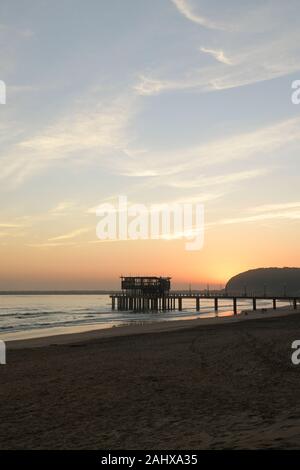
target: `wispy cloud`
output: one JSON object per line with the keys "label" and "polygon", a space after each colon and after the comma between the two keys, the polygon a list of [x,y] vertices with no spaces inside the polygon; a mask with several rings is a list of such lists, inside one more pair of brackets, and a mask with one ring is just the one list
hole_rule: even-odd
{"label": "wispy cloud", "polygon": [[281,211],[275,212],[277,211],[267,212],[251,216],[237,217],[229,218],[225,218],[218,221],[207,224],[208,226],[221,225],[226,225],[246,223],[261,222],[269,220],[281,219],[284,220],[300,220],[300,210],[290,210],[288,211]]}
{"label": "wispy cloud", "polygon": [[62,215],[69,211],[73,208],[75,207],[75,203],[71,201],[62,201],[59,203],[54,207],[50,210],[50,214],[57,215]]}
{"label": "wispy cloud", "polygon": [[279,211],[287,209],[300,209],[300,202],[286,202],[288,203],[284,203],[268,204],[262,205],[249,209],[253,212],[258,212],[275,211]]}
{"label": "wispy cloud", "polygon": [[70,246],[70,247],[78,245],[76,243],[68,242],[55,243],[47,242],[42,242],[40,243],[36,243],[26,244],[26,246],[34,248],[40,248],[59,247],[66,247]]}
{"label": "wispy cloud", "polygon": [[254,215],[246,215],[242,217],[238,217],[226,218],[213,222],[207,224],[208,227],[218,225],[226,225],[248,223],[262,222],[270,220],[300,220],[300,202],[296,201],[297,202],[290,202],[271,204],[264,204],[246,209],[246,213],[247,212]]}
{"label": "wispy cloud", "polygon": [[55,155],[51,158],[60,158],[79,150],[96,149],[102,151],[106,149],[117,148],[124,146],[124,136],[123,131],[126,126],[129,115],[127,109],[119,103],[113,103],[104,108],[98,105],[94,110],[87,110],[87,112],[78,112],[73,115],[68,116],[39,135],[18,144],[21,149],[40,152],[45,155]]}
{"label": "wispy cloud", "polygon": [[169,185],[173,187],[180,188],[186,188],[209,187],[229,184],[236,183],[250,179],[256,178],[265,175],[269,170],[262,168],[260,169],[250,170],[246,171],[217,175],[210,176],[203,174],[196,177],[190,177],[186,179],[182,178],[179,178],[170,182]]}
{"label": "wispy cloud", "polygon": [[62,240],[72,239],[77,237],[81,235],[90,231],[92,230],[89,228],[81,228],[65,234],[58,236],[50,238],[49,239],[48,241],[51,242]]}
{"label": "wispy cloud", "polygon": [[219,62],[229,65],[231,65],[233,64],[232,60],[228,58],[225,54],[223,50],[219,49],[219,50],[209,48],[201,47],[200,50],[202,52],[210,55]]}
{"label": "wispy cloud", "polygon": [[[238,133],[232,136],[213,140],[202,144],[170,151],[144,152],[142,159],[137,158],[130,158],[122,160],[115,167],[116,171],[122,174],[131,175],[138,177],[139,173],[146,167],[155,176],[148,179],[155,185],[155,181],[163,181],[164,185],[177,184],[185,184],[186,179],[186,175],[192,180],[197,180],[199,185],[199,179],[196,172],[200,171],[218,164],[245,160],[251,157],[258,157],[272,155],[281,148],[285,147],[286,152],[289,145],[300,146],[300,136],[299,132],[300,118],[296,117],[288,120],[278,122],[268,126],[262,127],[250,132]],[[226,175],[225,178],[246,178],[250,175],[247,169],[246,173],[240,173],[234,176]],[[253,174],[255,177],[257,171],[264,171],[255,169]],[[190,177],[186,172],[195,172]],[[180,180],[176,177],[180,174]],[[165,175],[169,176],[166,181]]]}
{"label": "wispy cloud", "polygon": [[0,180],[7,180],[15,185],[21,183],[28,177],[54,163],[65,162],[72,157],[72,162],[84,163],[101,159],[104,163],[106,159],[111,160],[113,152],[126,152],[130,139],[127,132],[129,124],[135,113],[134,97],[128,95],[116,97],[112,100],[87,97],[88,104],[79,103],[63,117],[31,137],[24,138],[10,148],[2,160],[3,169],[0,175]]}
{"label": "wispy cloud", "polygon": [[11,223],[7,222],[9,223],[0,223],[0,228],[8,228],[6,229],[13,228],[17,228],[24,227],[24,225],[15,223]]}
{"label": "wispy cloud", "polygon": [[215,65],[199,67],[195,67],[187,72],[184,76],[179,76],[175,73],[167,78],[157,77],[141,73],[134,87],[137,94],[144,96],[156,95],[160,93],[189,90],[194,90],[203,93],[231,89],[281,77],[297,72],[300,68],[299,63],[300,56],[299,51],[295,49],[295,44],[300,40],[300,34],[296,39],[295,34],[290,43],[283,41],[276,41],[262,46],[258,45],[251,49],[230,51],[230,59],[222,53],[221,49],[204,48],[220,63]]}
{"label": "wispy cloud", "polygon": [[195,9],[191,1],[192,0],[171,0],[181,14],[186,18],[191,21],[204,27],[209,29],[226,30],[232,29],[226,24],[219,22],[214,21],[209,18],[198,13]]}
{"label": "wispy cloud", "polygon": [[[200,48],[203,53],[209,54],[218,61],[209,65],[203,63],[195,56],[191,64],[189,54],[184,69],[184,73],[178,72],[177,64],[172,61],[167,75],[162,76],[161,72],[155,70],[151,73],[140,73],[135,88],[137,93],[145,96],[168,92],[194,89],[201,93],[229,89],[248,85],[284,76],[295,72],[300,69],[299,63],[300,55],[298,46],[300,38],[299,27],[291,24],[289,15],[298,13],[295,2],[285,9],[282,3],[276,1],[274,5],[269,3],[259,6],[244,5],[238,9],[238,14],[233,8],[231,13],[232,21],[221,23],[211,21],[196,12],[201,9],[202,3],[197,2],[198,8],[193,0],[172,0],[172,2],[185,17],[192,21],[214,29],[221,29],[225,31],[217,35]],[[261,32],[266,32],[266,26],[269,30],[268,34],[253,36],[253,29],[258,23],[262,25]],[[245,31],[252,32],[251,39],[245,35]],[[199,46],[195,44],[195,50],[199,50]],[[265,19],[268,18],[267,26]]]}

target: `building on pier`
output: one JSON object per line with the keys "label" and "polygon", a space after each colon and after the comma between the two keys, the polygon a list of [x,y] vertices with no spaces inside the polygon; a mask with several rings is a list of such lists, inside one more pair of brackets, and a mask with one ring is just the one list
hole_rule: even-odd
{"label": "building on pier", "polygon": [[121,279],[121,290],[129,295],[144,296],[160,296],[167,295],[170,290],[170,283],[171,277],[162,277],[150,276],[134,277],[122,276]]}
{"label": "building on pier", "polygon": [[175,302],[170,300],[169,296],[171,284],[171,277],[153,276],[121,276],[121,286],[122,292],[111,296],[112,300],[112,307],[114,310],[116,306],[115,304],[117,301],[117,310],[149,311],[148,310],[154,311],[175,309]]}

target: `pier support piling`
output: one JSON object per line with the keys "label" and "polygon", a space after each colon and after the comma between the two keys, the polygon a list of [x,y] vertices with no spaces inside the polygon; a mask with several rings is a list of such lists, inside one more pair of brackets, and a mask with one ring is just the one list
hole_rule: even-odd
{"label": "pier support piling", "polygon": [[237,315],[237,299],[235,296],[233,299],[233,307],[234,315]]}
{"label": "pier support piling", "polygon": [[[217,293],[214,295],[208,294],[179,292],[177,293],[160,293],[157,295],[150,294],[148,293],[144,295],[139,293],[131,292],[126,293],[122,292],[111,295],[111,306],[112,310],[126,311],[130,310],[135,312],[144,311],[159,311],[176,310],[183,311],[183,299],[194,299],[197,313],[200,311],[200,302],[204,299],[214,299],[214,312],[218,312],[220,305],[219,300],[224,297],[232,299],[233,305],[233,311],[234,315],[238,315],[238,301],[239,297],[236,294],[228,296]],[[268,308],[272,305],[274,310],[276,310],[278,305],[278,301],[289,301],[292,308],[296,310],[300,303],[300,297],[290,297],[274,296],[274,294],[267,298],[271,305]],[[257,311],[257,301],[265,298],[261,296],[255,297],[250,295],[245,298],[252,302],[253,307],[253,311]]]}

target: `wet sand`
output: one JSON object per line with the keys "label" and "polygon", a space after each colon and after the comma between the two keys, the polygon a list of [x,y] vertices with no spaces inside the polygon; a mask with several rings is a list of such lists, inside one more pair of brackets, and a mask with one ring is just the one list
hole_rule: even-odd
{"label": "wet sand", "polygon": [[300,311],[268,312],[242,315],[235,319],[215,319],[164,324],[148,325],[53,337],[8,343],[7,365],[0,367],[1,380],[0,395],[0,449],[159,449],[300,448],[300,399],[299,395],[300,367],[291,364],[291,343],[300,337]]}

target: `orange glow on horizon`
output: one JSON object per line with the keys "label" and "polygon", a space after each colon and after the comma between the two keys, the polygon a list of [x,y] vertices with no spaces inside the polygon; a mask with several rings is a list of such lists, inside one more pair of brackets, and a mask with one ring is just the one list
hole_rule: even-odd
{"label": "orange glow on horizon", "polygon": [[215,287],[224,286],[232,276],[246,270],[259,267],[296,266],[300,264],[299,252],[295,255],[293,247],[297,242],[297,233],[288,233],[285,244],[281,231],[268,227],[258,227],[252,223],[241,226],[227,226],[217,230],[207,231],[203,250],[192,252],[184,251],[184,240],[162,241],[121,241],[109,243],[89,243],[82,241],[75,245],[68,246],[34,247],[22,244],[20,242],[0,247],[1,262],[0,271],[0,290],[27,289],[100,289],[119,288],[119,278],[120,274],[145,275],[167,275],[172,277],[172,287],[188,288],[190,282],[193,288],[205,288],[207,284]]}

